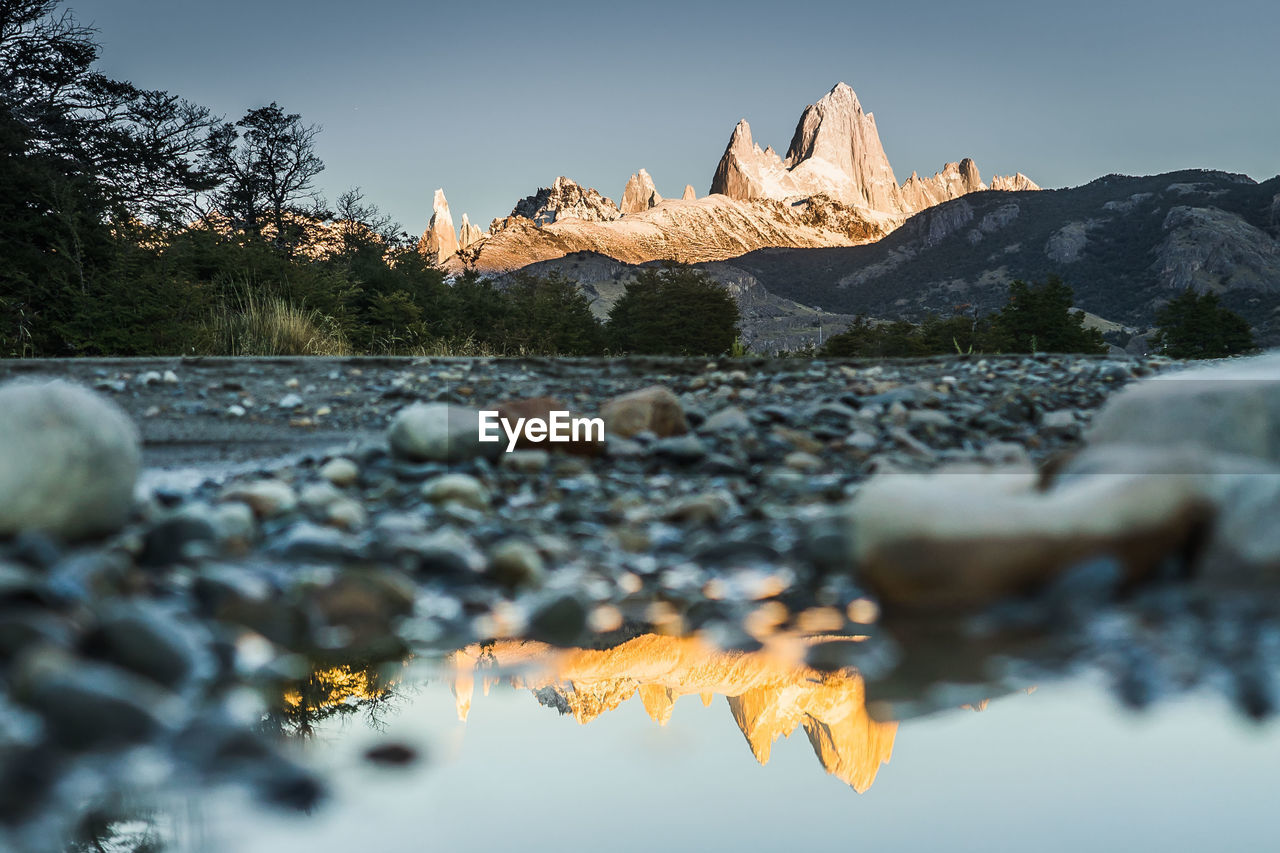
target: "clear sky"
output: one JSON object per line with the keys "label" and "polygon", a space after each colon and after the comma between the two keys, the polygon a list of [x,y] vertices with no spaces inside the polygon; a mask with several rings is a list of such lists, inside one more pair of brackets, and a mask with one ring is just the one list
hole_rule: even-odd
{"label": "clear sky", "polygon": [[855,88],[865,109],[875,113],[886,151],[901,182],[914,170],[930,175],[947,161],[972,156],[985,176],[1023,171],[1045,187],[1075,186],[1107,173],[1147,174],[1194,166],[1244,172],[1261,181],[1280,172],[1280,4],[1273,0],[969,0],[963,3],[914,0],[791,2],[652,0],[646,3],[452,0],[69,0],[68,6],[99,29],[105,47],[101,70],[145,87],[172,90],[233,119],[273,100],[324,128],[317,151],[328,166],[320,182],[329,198],[354,185],[414,233],[425,228],[435,187],[444,187],[457,223],[464,211],[481,227],[562,173],[617,200],[630,173],[647,167],[662,194],[678,196],[687,182],[704,195],[736,120],[747,117],[758,143],[785,150],[801,110],[842,80]]}

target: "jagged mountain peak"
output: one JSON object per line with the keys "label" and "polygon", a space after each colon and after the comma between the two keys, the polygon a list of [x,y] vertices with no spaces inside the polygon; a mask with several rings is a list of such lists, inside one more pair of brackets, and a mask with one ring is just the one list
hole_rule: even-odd
{"label": "jagged mountain peak", "polygon": [[459,243],[446,197],[442,187],[435,190],[433,201],[433,212],[426,231],[419,243],[419,250],[441,262],[445,261],[458,252]]}
{"label": "jagged mountain peak", "polygon": [[[986,189],[975,163],[969,158],[949,164],[932,178],[923,179],[916,173],[900,188],[880,140],[873,113],[865,112],[853,88],[842,82],[803,111],[784,159],[776,157],[771,148],[762,152],[752,139],[745,119],[738,123],[714,176],[711,191],[740,199],[765,198],[779,200],[823,194],[844,204],[889,217],[899,218],[966,193]],[[1029,188],[1035,185],[1025,179],[1021,182],[1002,182],[1001,187]]]}
{"label": "jagged mountain peak", "polygon": [[541,225],[548,225],[564,219],[577,219],[585,221],[604,222],[616,220],[621,216],[621,212],[612,200],[603,196],[593,188],[582,186],[566,176],[558,176],[550,187],[540,188],[536,193],[521,200],[514,207],[511,216],[529,219]]}
{"label": "jagged mountain peak", "polygon": [[652,178],[646,170],[642,168],[632,175],[625,188],[620,208],[623,215],[642,212],[651,208],[662,202],[663,198],[657,191]]}

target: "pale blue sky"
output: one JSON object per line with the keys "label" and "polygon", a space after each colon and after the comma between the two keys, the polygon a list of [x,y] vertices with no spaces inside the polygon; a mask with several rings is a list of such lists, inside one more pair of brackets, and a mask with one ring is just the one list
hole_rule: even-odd
{"label": "pale blue sky", "polygon": [[757,142],[784,150],[802,109],[843,79],[876,116],[885,148],[901,182],[914,170],[930,175],[948,161],[971,155],[985,176],[1021,170],[1046,187],[1077,185],[1112,171],[1139,175],[1195,166],[1244,172],[1260,180],[1280,173],[1280,4],[1273,0],[1009,2],[1005,0],[861,2],[712,3],[654,0],[642,4],[383,0],[70,0],[69,7],[101,30],[104,71],[147,87],[169,89],[234,118],[272,100],[324,127],[317,150],[328,166],[320,181],[330,198],[354,184],[416,234],[425,228],[434,188],[444,186],[457,222],[464,211],[479,225],[508,212],[516,200],[563,173],[617,200],[630,173],[644,166],[664,195],[678,195],[687,182],[704,194],[736,120],[748,117]]}

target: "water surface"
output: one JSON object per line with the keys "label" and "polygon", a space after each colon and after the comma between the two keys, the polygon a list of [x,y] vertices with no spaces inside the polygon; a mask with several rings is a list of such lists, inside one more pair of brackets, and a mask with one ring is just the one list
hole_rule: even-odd
{"label": "water surface", "polygon": [[[369,726],[361,713],[318,721],[298,748],[333,781],[333,798],[314,814],[300,817],[259,810],[238,794],[222,793],[202,807],[206,833],[214,848],[239,851],[326,850],[564,850],[568,848],[626,851],[680,850],[1156,850],[1271,849],[1275,843],[1274,790],[1280,775],[1280,738],[1274,725],[1249,723],[1216,697],[1197,693],[1166,701],[1143,713],[1130,712],[1087,676],[994,698],[981,712],[961,707],[893,724],[867,716],[856,672],[823,674],[750,655],[699,654],[685,646],[606,652],[519,651],[517,647],[466,650],[440,667],[411,666]],[[368,748],[393,741],[418,747],[424,758],[408,768],[373,766],[362,757]],[[541,667],[501,668],[522,656],[540,661]]]}

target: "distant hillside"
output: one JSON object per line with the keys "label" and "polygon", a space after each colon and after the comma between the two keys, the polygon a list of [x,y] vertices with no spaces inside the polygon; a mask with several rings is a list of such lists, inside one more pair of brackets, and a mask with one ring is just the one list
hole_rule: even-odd
{"label": "distant hillside", "polygon": [[903,227],[876,243],[857,247],[805,249],[764,249],[715,265],[721,278],[730,268],[739,281],[746,275],[775,295],[838,313],[916,319],[930,311],[949,313],[961,304],[991,310],[1003,302],[1008,281],[1060,274],[1074,289],[1079,307],[1106,319],[1138,327],[1150,327],[1159,305],[1187,286],[1221,293],[1224,304],[1248,317],[1264,343],[1280,343],[1280,176],[1260,184],[1244,176],[1204,171],[1184,171],[1149,177],[1106,176],[1080,188],[1033,192],[976,192],[912,216]]}
{"label": "distant hillside", "polygon": [[[754,277],[730,265],[715,262],[696,265],[726,287],[737,301],[742,317],[742,341],[754,351],[767,353],[800,349],[845,330],[855,316],[817,310],[777,296],[760,285]],[[576,281],[590,300],[593,313],[603,320],[641,268],[659,263],[628,264],[595,252],[577,252],[560,258],[527,265],[523,271],[538,275],[558,273]]]}

